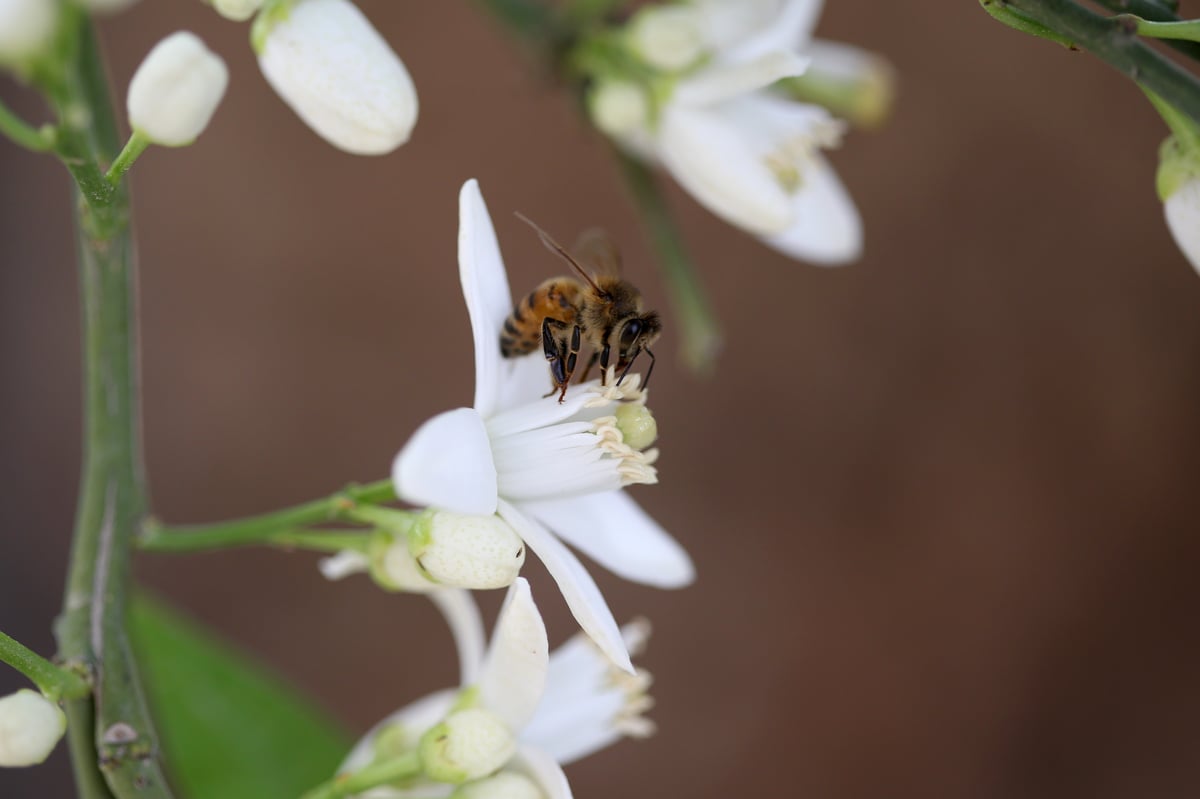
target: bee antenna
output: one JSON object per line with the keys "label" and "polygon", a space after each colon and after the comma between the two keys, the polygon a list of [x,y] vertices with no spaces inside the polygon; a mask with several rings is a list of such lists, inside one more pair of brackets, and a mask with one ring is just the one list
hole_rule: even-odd
{"label": "bee antenna", "polygon": [[594,280],[570,254],[567,250],[556,241],[543,229],[527,217],[519,212],[514,212],[516,216],[536,231],[541,241],[547,249],[563,258],[577,271],[598,294],[603,293]]}

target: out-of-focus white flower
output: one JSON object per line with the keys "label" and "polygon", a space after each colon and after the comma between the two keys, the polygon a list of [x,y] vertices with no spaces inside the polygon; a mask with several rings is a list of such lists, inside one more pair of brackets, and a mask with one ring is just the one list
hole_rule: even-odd
{"label": "out-of-focus white flower", "polygon": [[[464,665],[464,690],[446,690],[424,697],[378,723],[356,746],[338,771],[351,774],[382,756],[394,756],[414,746],[427,745],[432,731],[443,734],[442,721],[465,712],[476,714],[468,720],[480,730],[478,750],[460,758],[501,771],[478,782],[469,782],[452,794],[455,799],[544,797],[548,799],[570,799],[570,790],[561,768],[626,736],[642,737],[653,731],[653,725],[640,716],[652,703],[646,693],[650,679],[643,671],[632,675],[620,671],[582,634],[549,655],[545,627],[524,579],[518,579],[510,589],[489,647],[482,649],[483,630],[477,613],[450,619],[458,641],[469,643],[459,656],[474,662]],[[452,789],[420,781],[405,788],[377,787],[359,794],[360,799],[398,799],[402,797],[446,797]],[[630,651],[641,651],[649,634],[646,623],[627,625],[622,631]],[[496,755],[509,751],[509,740],[492,726],[500,722],[515,741],[515,753],[502,759]],[[463,772],[451,768],[446,774],[454,782]]]}
{"label": "out-of-focus white flower", "polygon": [[370,155],[389,153],[408,140],[419,115],[416,90],[403,63],[357,7],[348,0],[287,0],[263,11],[254,24],[253,41],[262,72],[281,98],[319,135],[338,148],[355,154]]}
{"label": "out-of-focus white flower", "polygon": [[598,129],[611,136],[620,137],[644,129],[650,122],[650,102],[646,91],[633,81],[601,81],[589,89],[587,101],[590,117]]}
{"label": "out-of-focus white flower", "polygon": [[1157,189],[1164,206],[1165,219],[1178,247],[1195,270],[1200,273],[1200,153],[1188,146],[1175,135],[1165,140],[1160,150],[1160,159],[1157,175]]}
{"label": "out-of-focus white flower", "polygon": [[475,180],[465,183],[460,195],[459,267],[474,336],[476,382],[474,406],[445,412],[423,424],[399,453],[392,468],[396,496],[414,504],[484,515],[498,513],[545,564],[583,630],[622,668],[633,671],[618,628],[594,581],[560,537],[621,577],[664,588],[686,586],[693,578],[692,564],[683,549],[620,489],[632,483],[656,483],[652,451],[641,452],[628,444],[614,413],[624,404],[645,404],[637,375],[628,375],[623,384],[601,388],[596,381],[574,387],[563,403],[544,395],[548,379],[545,359],[538,354],[510,360],[501,358],[498,343],[502,326],[513,305],[503,262],[488,212]]}
{"label": "out-of-focus white flower", "polygon": [[243,21],[250,18],[263,6],[264,0],[212,0],[213,7],[221,16],[234,21]]}
{"label": "out-of-focus white flower", "polygon": [[822,107],[793,101],[770,89],[780,80],[803,75],[817,53],[810,54],[811,32],[821,7],[821,0],[696,0],[661,12],[685,13],[687,40],[698,30],[703,50],[695,68],[679,75],[658,98],[657,113],[647,114],[647,124],[620,132],[612,124],[606,128],[623,147],[640,158],[661,163],[700,203],[725,220],[760,237],[765,243],[791,256],[826,265],[845,263],[858,257],[862,244],[861,222],[856,207],[820,150],[839,144],[843,125]]}
{"label": "out-of-focus white flower", "polygon": [[59,3],[52,0],[0,0],[0,65],[20,65],[41,55],[53,38],[59,18]]}
{"label": "out-of-focus white flower", "polygon": [[167,146],[182,146],[192,143],[205,129],[223,96],[228,80],[228,72],[222,59],[210,51],[196,35],[186,31],[178,31],[161,40],[149,53],[135,72],[128,91],[127,106],[131,128],[156,144]]}
{"label": "out-of-focus white flower", "polygon": [[670,71],[682,70],[696,62],[701,55],[705,44],[702,27],[704,21],[697,11],[685,5],[649,5],[640,9],[628,23],[627,32],[631,49],[646,63],[659,69]]}
{"label": "out-of-focus white flower", "polygon": [[37,691],[23,689],[0,699],[0,767],[18,767],[39,764],[47,758],[63,735],[67,725],[66,715],[56,704]]}
{"label": "out-of-focus white flower", "polygon": [[124,10],[136,3],[139,0],[77,0],[81,5],[90,11],[102,14],[113,14]]}

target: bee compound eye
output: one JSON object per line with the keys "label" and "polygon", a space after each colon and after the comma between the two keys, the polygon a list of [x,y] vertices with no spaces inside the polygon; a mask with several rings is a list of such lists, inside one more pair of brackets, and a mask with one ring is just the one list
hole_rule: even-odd
{"label": "bee compound eye", "polygon": [[625,349],[632,345],[642,331],[642,321],[635,319],[627,323],[621,332],[620,341],[622,349]]}

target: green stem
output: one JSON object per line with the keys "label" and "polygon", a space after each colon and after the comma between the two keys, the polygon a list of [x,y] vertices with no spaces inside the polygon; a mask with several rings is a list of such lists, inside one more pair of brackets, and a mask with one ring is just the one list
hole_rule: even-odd
{"label": "green stem", "polygon": [[53,149],[55,140],[55,130],[53,126],[44,126],[40,129],[36,129],[14,114],[4,103],[0,101],[0,133],[6,136],[15,143],[29,150],[36,152],[47,152]]}
{"label": "green stem", "polygon": [[42,693],[53,700],[82,698],[90,694],[90,686],[78,673],[58,666],[34,652],[4,633],[0,631],[0,661],[7,663],[34,683]]}
{"label": "green stem", "polygon": [[614,154],[632,196],[640,218],[659,256],[657,260],[668,287],[672,303],[683,328],[681,335],[684,361],[693,371],[703,374],[712,372],[722,341],[720,330],[698,277],[695,273],[678,231],[671,218],[653,175],[645,165],[631,157],[614,149]]}
{"label": "green stem", "polygon": [[142,547],[159,551],[180,551],[192,549],[210,549],[243,545],[270,543],[273,535],[309,525],[344,519],[346,510],[360,504],[375,504],[396,500],[391,480],[386,479],[363,485],[351,485],[330,496],[260,515],[206,525],[167,526],[150,519],[144,524],[139,542]]}
{"label": "green stem", "polygon": [[[1162,22],[1176,22],[1180,20],[1176,12],[1178,7],[1174,4],[1169,4],[1155,0],[1097,0],[1098,4],[1118,13],[1127,12],[1148,20]],[[1200,59],[1200,45],[1194,42],[1178,40],[1168,40],[1167,44],[1178,51],[1183,53],[1194,59]]]}
{"label": "green stem", "polygon": [[1137,34],[1148,38],[1188,40],[1195,41],[1200,40],[1200,20],[1194,20],[1174,22],[1158,22],[1150,21],[1132,14],[1122,14],[1115,17],[1119,21],[1134,26]]}
{"label": "green stem", "polygon": [[413,751],[365,767],[351,774],[339,776],[305,793],[300,799],[340,799],[378,786],[385,785],[420,774],[422,767],[418,753]]}
{"label": "green stem", "polygon": [[1142,88],[1147,97],[1163,119],[1174,136],[1191,152],[1200,154],[1200,126],[1184,115],[1153,92],[1143,87]]}
{"label": "green stem", "polygon": [[1200,122],[1200,79],[1181,68],[1137,38],[1134,27],[1116,18],[1103,17],[1069,0],[1004,0],[1011,6],[1036,22],[1064,36],[1155,93],[1193,119]]}
{"label": "green stem", "polygon": [[[141,457],[136,358],[136,318],[133,295],[135,266],[127,193],[109,185],[96,165],[113,157],[110,144],[115,138],[102,65],[89,19],[80,14],[71,18],[76,40],[60,84],[53,88],[53,99],[63,116],[57,148],[77,182],[76,224],[79,249],[83,344],[84,435],[81,486],[62,614],[55,624],[61,660],[93,675],[93,703],[68,703],[77,787],[86,799],[111,796],[121,799],[170,799],[172,794],[158,756],[158,745],[125,629],[132,541],[145,513],[146,501]],[[95,778],[98,764],[108,790],[101,792]],[[86,736],[79,728],[90,721]]]}
{"label": "green stem", "polygon": [[112,164],[105,176],[107,181],[114,187],[119,184],[123,176],[138,158],[151,143],[145,135],[135,129],[124,147]]}
{"label": "green stem", "polygon": [[171,553],[219,550],[239,546],[263,545],[285,549],[301,549],[323,552],[336,552],[348,549],[365,552],[370,537],[368,533],[343,530],[287,529],[281,530],[262,529],[260,537],[256,539],[248,538],[243,531],[231,538],[226,531],[220,529],[195,531],[188,533],[182,533],[148,523],[144,528],[137,545],[145,551]]}

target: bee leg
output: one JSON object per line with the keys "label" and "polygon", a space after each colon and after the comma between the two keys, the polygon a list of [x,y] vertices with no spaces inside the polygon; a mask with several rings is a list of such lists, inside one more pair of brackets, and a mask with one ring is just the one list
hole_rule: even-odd
{"label": "bee leg", "polygon": [[599,352],[593,352],[586,365],[584,370],[576,382],[580,383],[586,382],[588,375],[599,359]]}
{"label": "bee leg", "polygon": [[564,401],[568,384],[575,369],[579,352],[581,345],[581,329],[578,325],[574,325],[569,341],[569,348],[566,353],[566,362],[565,371],[563,375],[559,400],[560,404]]}
{"label": "bee leg", "polygon": [[604,386],[606,385],[610,354],[610,345],[606,343],[602,349],[599,360],[601,369],[601,385]]}
{"label": "bee leg", "polygon": [[632,355],[627,358],[629,359],[621,358],[618,360],[617,369],[620,373],[616,382],[619,387],[627,375],[641,350],[639,349],[633,351]]}
{"label": "bee leg", "polygon": [[642,383],[641,388],[646,390],[655,364],[655,356],[648,348],[644,348],[645,353],[649,356],[651,362],[650,366],[647,370],[646,375]]}
{"label": "bee leg", "polygon": [[550,366],[553,388],[544,396],[548,397],[560,389],[564,392],[568,377],[565,367],[567,359],[567,342],[565,334],[566,326],[564,322],[548,317],[544,317],[542,325],[542,341],[544,354]]}

